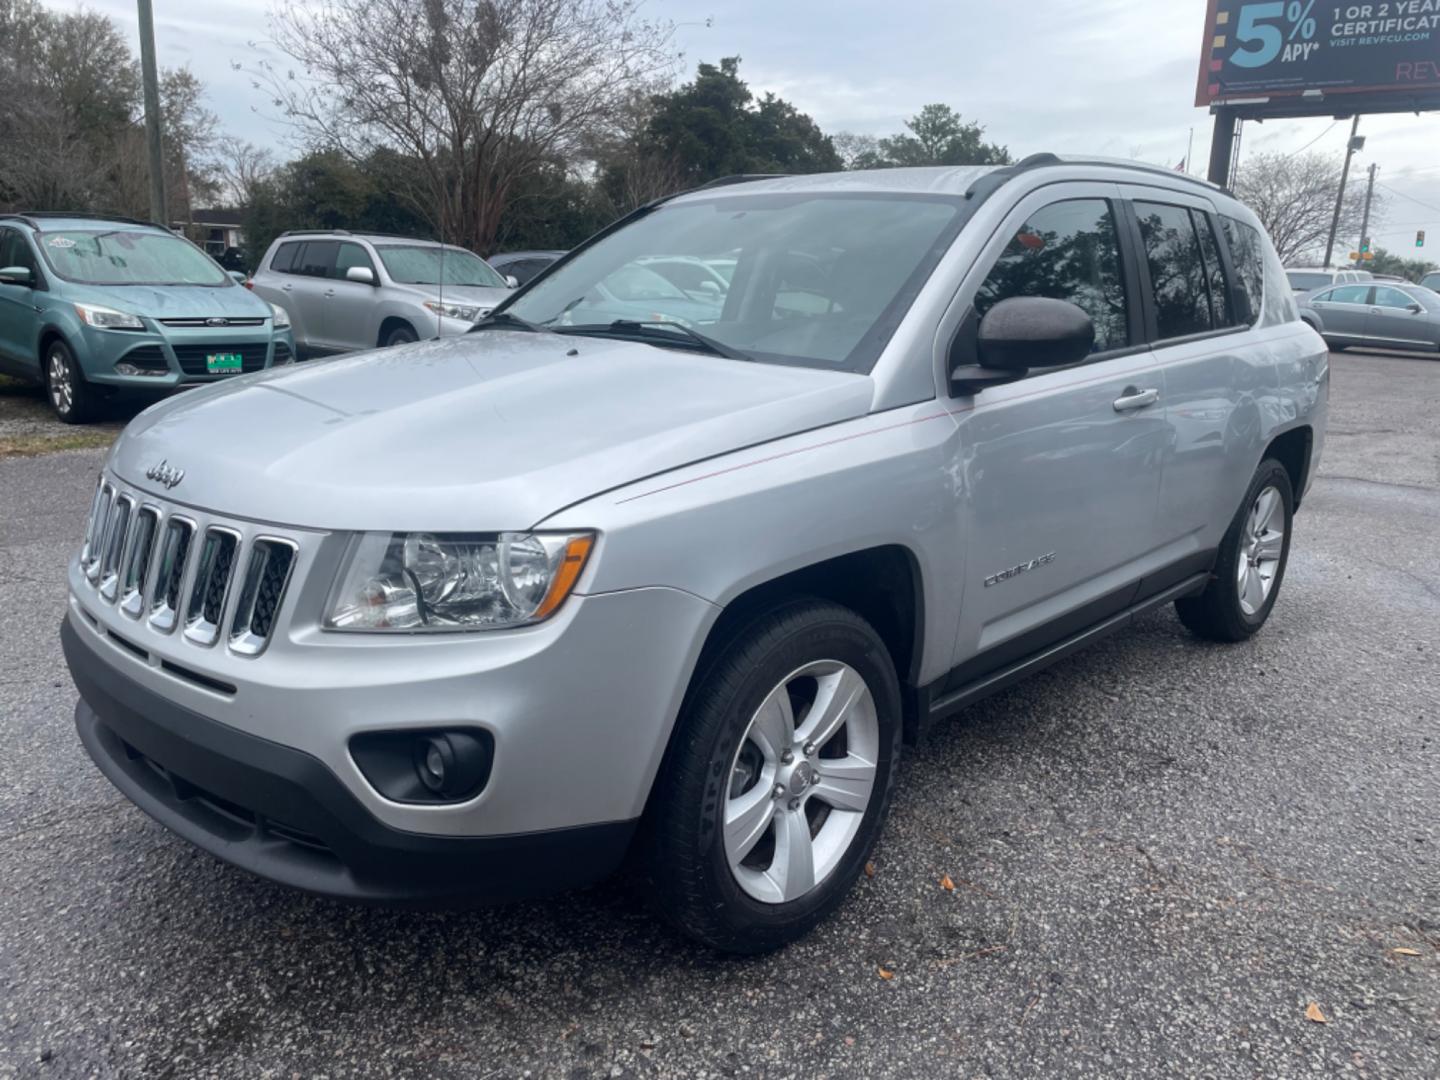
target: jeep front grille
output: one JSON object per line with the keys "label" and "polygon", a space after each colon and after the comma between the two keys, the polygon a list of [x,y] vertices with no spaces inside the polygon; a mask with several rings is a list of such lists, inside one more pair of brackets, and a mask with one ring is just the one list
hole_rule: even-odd
{"label": "jeep front grille", "polygon": [[181,640],[194,646],[213,647],[224,638],[229,651],[250,658],[262,652],[271,639],[300,554],[297,541],[246,527],[243,523],[221,522],[165,505],[141,491],[128,491],[103,478],[96,490],[79,563],[96,599],[156,634],[169,635],[182,626]]}

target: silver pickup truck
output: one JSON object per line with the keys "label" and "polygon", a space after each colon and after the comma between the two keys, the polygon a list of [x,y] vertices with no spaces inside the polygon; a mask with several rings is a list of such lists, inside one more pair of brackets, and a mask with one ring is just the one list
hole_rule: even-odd
{"label": "silver pickup truck", "polygon": [[[647,205],[564,257],[466,335],[239,378],[147,409],[116,442],[97,484],[87,538],[71,566],[63,645],[81,696],[75,719],[85,748],[122,793],[178,834],[240,868],[319,894],[393,904],[488,902],[580,885],[611,873],[629,852],[659,910],[687,933],[720,949],[754,953],[795,940],[842,902],[881,832],[901,755],[935,722],[1166,603],[1202,638],[1241,642],[1267,621],[1284,577],[1293,517],[1319,460],[1328,408],[1327,350],[1298,316],[1281,264],[1255,216],[1221,189],[1130,163],[1036,156],[1009,167],[898,170],[723,182]],[[649,282],[657,259],[695,260],[724,269],[703,297]]]}

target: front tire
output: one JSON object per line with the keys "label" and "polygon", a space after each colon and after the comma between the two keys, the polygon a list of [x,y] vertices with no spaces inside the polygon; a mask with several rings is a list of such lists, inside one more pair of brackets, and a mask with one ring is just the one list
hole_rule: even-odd
{"label": "front tire", "polygon": [[1266,623],[1277,598],[1288,562],[1293,518],[1294,496],[1288,471],[1275,459],[1266,459],[1257,470],[1240,508],[1223,538],[1211,581],[1200,595],[1178,599],[1175,606],[1182,623],[1198,636],[1212,641],[1239,642],[1252,636]]}
{"label": "front tire", "polygon": [[900,697],[894,667],[886,646],[869,624],[847,608],[816,600],[799,600],[762,614],[730,638],[693,684],[655,790],[646,831],[645,852],[650,895],[663,916],[688,935],[725,952],[756,953],[773,950],[800,938],[837,908],[863,868],[888,812],[900,746]]}
{"label": "front tire", "polygon": [[99,410],[95,391],[88,382],[69,348],[63,341],[56,339],[49,344],[45,351],[44,373],[47,398],[58,419],[67,424],[83,424],[91,421]]}
{"label": "front tire", "polygon": [[387,348],[416,342],[419,338],[414,329],[407,324],[402,324],[391,328],[384,337],[383,346]]}

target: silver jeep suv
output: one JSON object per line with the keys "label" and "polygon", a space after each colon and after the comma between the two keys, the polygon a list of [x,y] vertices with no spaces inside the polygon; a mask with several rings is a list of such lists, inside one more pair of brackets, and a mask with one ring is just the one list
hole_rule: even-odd
{"label": "silver jeep suv", "polygon": [[[633,849],[658,908],[684,931],[723,950],[760,951],[794,940],[841,903],[880,834],[903,752],[933,724],[1166,603],[1201,638],[1241,642],[1267,622],[1285,574],[1293,515],[1317,466],[1327,418],[1327,351],[1298,315],[1280,262],[1254,215],[1223,191],[1165,170],[1039,155],[1017,165],[760,179],[709,186],[646,206],[577,249],[464,337],[245,377],[152,407],[119,438],[99,480],[85,543],[72,565],[63,644],[79,691],[78,734],[100,769],[134,802],[189,841],[257,875],[331,896],[399,903],[501,900],[595,881]],[[658,294],[649,311],[597,318],[660,257],[734,264],[713,304]]]}
{"label": "silver jeep suv", "polygon": [[355,351],[462,334],[510,296],[514,283],[470,251],[429,241],[379,234],[357,234],[333,230],[287,232],[272,243],[248,285],[256,294],[288,312],[297,346],[308,355]]}

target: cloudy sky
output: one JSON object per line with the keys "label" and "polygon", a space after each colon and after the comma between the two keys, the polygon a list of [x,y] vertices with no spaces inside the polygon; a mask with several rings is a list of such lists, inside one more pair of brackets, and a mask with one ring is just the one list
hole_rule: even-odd
{"label": "cloudy sky", "polygon": [[[1192,104],[1206,8],[1205,0],[897,0],[647,0],[648,16],[673,22],[688,66],[730,55],[743,57],[742,74],[755,90],[772,90],[809,113],[829,132],[891,133],[927,102],[944,102],[987,126],[990,136],[1020,155],[1043,150],[1131,157],[1172,166],[1184,159],[1194,129],[1193,171],[1204,171],[1212,119]],[[209,105],[228,131],[289,154],[285,129],[266,118],[265,100],[232,65],[252,66],[266,50],[266,12],[273,0],[154,0],[157,44],[162,66],[188,65],[209,87]],[[1355,160],[1358,175],[1374,161],[1389,201],[1383,225],[1371,231],[1376,244],[1411,255],[1417,228],[1429,230],[1425,254],[1440,260],[1440,115],[1382,116],[1361,120],[1368,146]],[[1265,151],[1294,152],[1306,147],[1341,154],[1349,125],[1314,119],[1245,126],[1242,153]],[[89,0],[88,6],[113,16],[134,37],[136,26],[134,0]],[[54,7],[70,7],[68,0],[46,0]]]}

